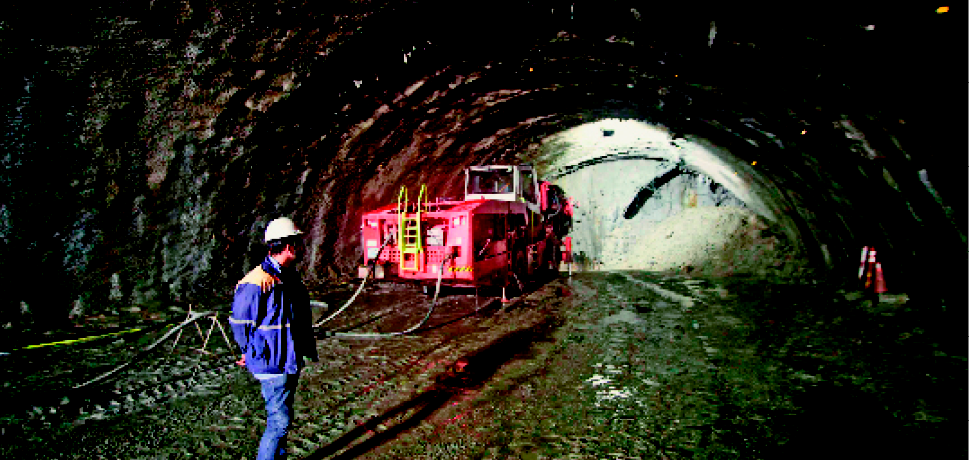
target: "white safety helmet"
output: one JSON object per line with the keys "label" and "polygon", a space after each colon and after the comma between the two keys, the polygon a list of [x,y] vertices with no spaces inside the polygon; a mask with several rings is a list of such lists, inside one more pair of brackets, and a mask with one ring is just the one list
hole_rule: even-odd
{"label": "white safety helmet", "polygon": [[267,243],[274,240],[278,240],[286,237],[303,234],[302,232],[296,229],[292,220],[285,217],[281,217],[272,221],[267,225],[265,233],[265,242]]}

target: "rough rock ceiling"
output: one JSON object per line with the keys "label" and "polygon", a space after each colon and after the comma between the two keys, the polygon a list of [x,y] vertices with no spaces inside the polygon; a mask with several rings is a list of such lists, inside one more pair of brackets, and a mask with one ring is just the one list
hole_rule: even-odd
{"label": "rough rock ceiling", "polygon": [[[358,227],[360,212],[392,200],[401,185],[427,183],[434,195],[456,194],[455,179],[466,165],[533,159],[541,139],[571,127],[607,118],[639,119],[705,145],[746,178],[781,223],[818,259],[822,243],[836,260],[837,276],[850,276],[860,245],[875,244],[896,265],[898,279],[924,285],[924,265],[939,266],[938,244],[965,245],[965,209],[961,184],[948,165],[952,153],[966,150],[947,138],[955,124],[945,113],[956,60],[947,58],[954,41],[953,12],[938,16],[933,7],[890,10],[885,4],[823,10],[764,3],[704,9],[694,5],[641,2],[404,2],[155,2],[142,6],[67,7],[44,13],[27,4],[12,7],[0,33],[7,63],[5,109],[3,256],[16,258],[70,288],[53,298],[22,299],[65,308],[106,298],[105,280],[119,272],[125,299],[220,297],[260,254],[261,228],[276,215],[291,215],[308,231],[311,251],[305,267],[313,279],[348,271],[359,262]],[[37,206],[59,211],[39,219],[30,217]],[[37,35],[36,31],[55,29],[65,33]]]}

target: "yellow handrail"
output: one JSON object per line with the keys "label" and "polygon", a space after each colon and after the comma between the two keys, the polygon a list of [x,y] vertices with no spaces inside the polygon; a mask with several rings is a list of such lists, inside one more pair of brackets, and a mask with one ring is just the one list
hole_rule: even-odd
{"label": "yellow handrail", "polygon": [[[414,217],[408,217],[408,203],[406,186],[402,186],[398,199],[399,229],[399,242],[400,255],[399,266],[401,270],[414,270],[419,271],[423,270],[423,247],[421,227],[422,209],[427,205],[426,200],[426,185],[422,185],[418,198],[415,215]],[[409,267],[405,266],[405,254],[414,254],[415,262],[413,266]],[[408,223],[414,223],[410,227]]]}
{"label": "yellow handrail", "polygon": [[427,205],[426,184],[422,184],[420,190],[417,205],[418,203],[418,219],[420,216],[422,205],[422,198],[423,200],[423,206],[426,207]]}
{"label": "yellow handrail", "polygon": [[[400,265],[402,267],[403,254],[402,250],[404,249],[404,238],[403,240],[404,232],[403,233],[404,225],[404,213],[406,213],[407,201],[407,193],[406,186],[402,186],[398,195],[398,203],[397,207],[398,219],[398,249],[401,250]],[[401,202],[403,199],[403,207]]]}

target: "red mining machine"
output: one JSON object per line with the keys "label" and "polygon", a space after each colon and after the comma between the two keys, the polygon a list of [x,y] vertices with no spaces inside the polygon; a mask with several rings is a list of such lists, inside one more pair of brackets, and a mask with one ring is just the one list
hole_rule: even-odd
{"label": "red mining machine", "polygon": [[406,187],[402,187],[396,202],[363,215],[362,235],[365,263],[358,272],[362,279],[368,275],[370,267],[374,267],[374,279],[423,283],[426,293],[429,286],[440,278],[442,284],[457,287],[492,287],[520,286],[539,275],[557,273],[559,265],[569,255],[563,253],[562,241],[572,226],[571,209],[561,188],[550,183],[538,180],[532,166],[478,166],[465,169],[465,197],[463,201],[427,201],[426,186],[421,187],[417,202],[408,202]]}

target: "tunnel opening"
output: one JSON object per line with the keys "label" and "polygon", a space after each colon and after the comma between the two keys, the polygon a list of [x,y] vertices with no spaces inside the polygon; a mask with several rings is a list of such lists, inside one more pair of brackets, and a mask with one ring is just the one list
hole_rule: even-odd
{"label": "tunnel opening", "polygon": [[[704,275],[727,276],[780,273],[793,278],[796,271],[802,276],[808,262],[806,254],[789,241],[790,230],[782,228],[783,221],[772,217],[770,210],[753,194],[762,192],[740,189],[742,199],[726,191],[715,195],[710,188],[746,188],[748,180],[731,183],[726,187],[709,176],[734,177],[740,172],[731,170],[728,163],[691,154],[703,147],[686,142],[676,142],[667,128],[632,120],[605,120],[574,127],[571,132],[585,134],[567,136],[572,142],[568,147],[572,155],[564,155],[555,175],[566,189],[578,192],[580,202],[573,242],[580,264],[586,269],[639,269]],[[635,219],[650,198],[654,198],[643,219]],[[611,136],[602,136],[608,130]]]}
{"label": "tunnel opening", "polygon": [[[760,160],[761,168],[772,167],[775,173],[780,170],[782,162],[770,160],[770,156],[803,154],[802,139],[784,142],[756,120],[769,116],[759,112],[740,113],[710,108],[717,107],[716,102],[694,103],[709,95],[688,85],[684,88],[653,84],[655,93],[640,100],[629,93],[640,94],[635,88],[644,86],[629,82],[624,89],[621,84],[610,83],[604,95],[594,83],[581,87],[560,87],[516,90],[503,88],[529,88],[521,84],[509,87],[507,76],[492,81],[482,77],[463,91],[439,97],[435,94],[437,106],[427,112],[435,115],[450,106],[447,118],[458,112],[469,119],[470,129],[455,122],[449,131],[447,123],[440,121],[442,117],[431,117],[436,128],[447,133],[443,137],[454,137],[446,144],[459,146],[460,155],[477,156],[477,164],[501,161],[506,158],[519,156],[538,140],[557,131],[594,120],[619,115],[641,120],[660,119],[681,133],[699,132],[717,140],[713,147],[726,147],[739,151],[752,147],[763,148],[754,155],[752,162]],[[843,240],[832,242],[813,242],[812,259],[823,260],[825,267],[848,259],[847,251],[835,249],[848,246],[849,242]],[[793,216],[799,207],[794,203],[804,197],[799,195],[788,196],[776,190],[784,185],[773,178],[775,210]],[[818,231],[817,223],[805,223],[803,216],[788,220],[788,235],[800,240],[802,236]],[[788,140],[793,131],[803,136],[804,121],[788,114],[780,121],[780,128],[788,131]],[[498,103],[490,104],[476,113],[465,108],[475,106],[473,97],[493,97],[506,97]],[[795,169],[788,174],[802,183],[810,181]],[[425,165],[440,160],[442,155],[423,160]],[[844,139],[829,138],[829,142],[845,144]],[[851,225],[839,218],[844,230]],[[568,107],[587,107],[579,112]],[[647,111],[643,110],[642,102],[647,102]],[[830,261],[832,251],[837,262]],[[469,164],[458,161],[453,166]],[[772,120],[771,127],[779,123]],[[748,180],[753,176],[747,171]],[[838,237],[836,230],[831,237]],[[373,129],[380,125],[374,122]]]}

